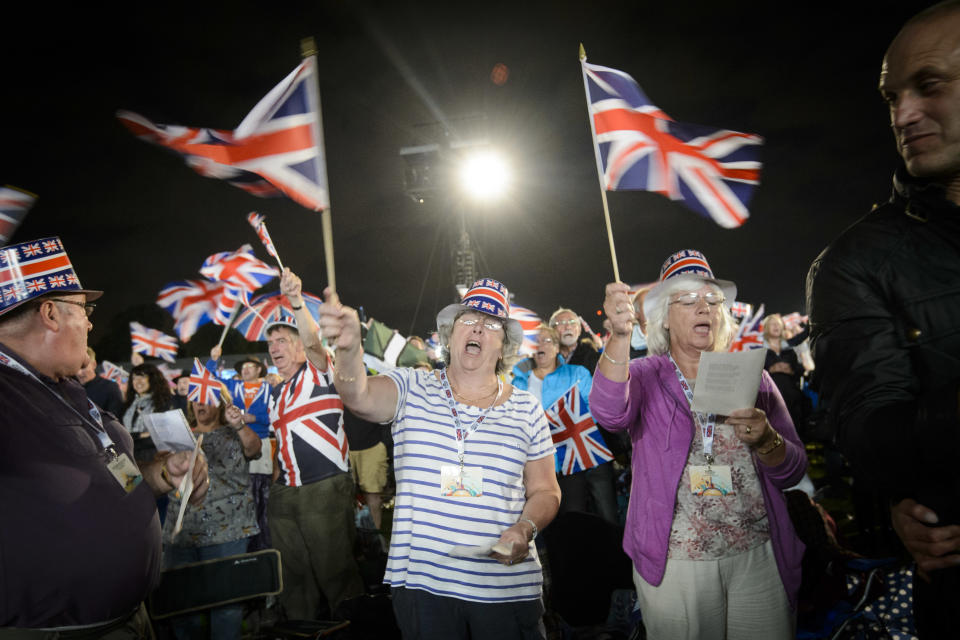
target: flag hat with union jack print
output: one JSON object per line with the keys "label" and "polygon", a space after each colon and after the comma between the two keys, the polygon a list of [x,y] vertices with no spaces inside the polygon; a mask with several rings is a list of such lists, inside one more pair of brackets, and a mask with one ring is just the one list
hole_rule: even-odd
{"label": "flag hat with union jack print", "polygon": [[523,339],[523,330],[519,321],[510,317],[509,293],[507,288],[499,281],[489,278],[478,279],[466,292],[461,301],[447,306],[437,314],[437,327],[452,325],[458,313],[465,310],[473,310],[493,316],[501,320],[512,344],[519,346]]}
{"label": "flag hat with union jack print", "polygon": [[83,289],[59,237],[50,237],[37,240],[5,246],[0,251],[0,316],[29,301],[50,294],[86,294],[87,302],[102,297],[103,291]]}
{"label": "flag hat with union jack print", "polygon": [[716,278],[705,256],[697,250],[689,249],[676,252],[667,258],[661,268],[659,281],[647,294],[643,303],[644,315],[649,318],[652,312],[662,301],[662,297],[666,290],[666,284],[678,278],[693,280],[697,279],[706,281],[719,287],[725,296],[724,304],[728,309],[736,297],[737,287],[733,282]]}

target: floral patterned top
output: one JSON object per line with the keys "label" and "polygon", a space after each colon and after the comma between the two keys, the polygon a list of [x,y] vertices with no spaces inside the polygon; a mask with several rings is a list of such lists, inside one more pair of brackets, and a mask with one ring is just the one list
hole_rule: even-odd
{"label": "floral patterned top", "polygon": [[731,425],[717,423],[713,445],[714,459],[713,466],[727,465],[731,467],[732,493],[725,496],[698,496],[691,492],[690,469],[692,465],[705,465],[702,432],[698,425],[692,424],[695,434],[677,491],[677,497],[668,550],[668,558],[686,560],[715,560],[745,552],[766,542],[770,537],[769,524],[761,486],[750,450],[736,436]]}
{"label": "floral patterned top", "polygon": [[205,433],[202,448],[207,460],[209,470],[210,486],[202,504],[198,506],[188,505],[184,515],[182,530],[174,540],[173,533],[181,502],[171,492],[163,532],[163,543],[181,546],[205,546],[233,541],[252,536],[260,532],[256,520],[247,461],[244,456],[242,444],[238,435],[231,427],[223,426],[211,432]]}

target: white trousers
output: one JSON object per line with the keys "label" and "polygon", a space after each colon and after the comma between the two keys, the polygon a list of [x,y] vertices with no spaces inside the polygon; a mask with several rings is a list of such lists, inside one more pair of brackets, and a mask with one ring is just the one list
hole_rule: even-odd
{"label": "white trousers", "polygon": [[789,605],[772,550],[772,543],[768,541],[752,550],[720,560],[705,561],[667,560],[664,578],[659,586],[651,586],[634,570],[633,575],[643,622],[646,628],[648,640],[790,640],[795,637],[796,616]]}

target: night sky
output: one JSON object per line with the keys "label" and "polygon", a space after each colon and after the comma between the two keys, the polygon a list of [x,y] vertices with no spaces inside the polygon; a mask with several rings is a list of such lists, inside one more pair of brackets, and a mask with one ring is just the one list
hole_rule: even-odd
{"label": "night sky", "polygon": [[[717,275],[739,284],[739,299],[785,313],[803,309],[803,281],[810,262],[833,237],[888,195],[897,158],[876,84],[883,52],[903,21],[928,3],[897,2],[845,3],[588,2],[580,3],[370,3],[341,1],[290,3],[195,3],[185,12],[161,6],[89,11],[37,5],[4,28],[0,181],[32,191],[41,197],[12,240],[18,242],[60,234],[85,287],[106,290],[95,316],[91,345],[123,344],[129,318],[169,330],[173,320],[149,306],[165,282],[194,277],[206,255],[252,243],[261,259],[269,259],[244,217],[252,209],[264,214],[282,260],[302,276],[306,290],[320,293],[325,283],[320,215],[284,199],[259,199],[223,182],[198,176],[173,154],[137,140],[115,121],[116,109],[129,109],[161,123],[233,129],[260,98],[298,64],[300,38],[316,37],[340,298],[405,333],[427,333],[438,309],[452,300],[449,241],[463,211],[484,273],[504,281],[519,303],[546,317],[560,304],[579,310],[598,329],[604,283],[613,279],[577,50],[582,41],[591,62],[627,71],[659,107],[678,120],[764,135],[762,179],[745,226],[730,231],[656,194],[629,191],[608,194],[622,280],[631,283],[652,281],[666,255],[684,247],[703,250]],[[474,206],[453,192],[420,206],[405,194],[400,147],[428,142],[425,124],[446,120],[456,133],[466,117],[485,116],[489,139],[511,157],[515,183],[510,199],[495,206]],[[496,63],[507,65],[510,77],[501,87],[490,81]],[[102,357],[124,358],[109,347]]]}

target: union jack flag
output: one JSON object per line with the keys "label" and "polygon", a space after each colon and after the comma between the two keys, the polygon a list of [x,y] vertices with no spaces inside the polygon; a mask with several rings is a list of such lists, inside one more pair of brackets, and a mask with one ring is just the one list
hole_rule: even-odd
{"label": "union jack flag", "polygon": [[511,304],[509,317],[518,321],[523,329],[523,339],[519,349],[518,353],[522,355],[529,355],[535,353],[538,337],[538,332],[537,327],[543,322],[532,310],[515,304]]}
{"label": "union jack flag", "polygon": [[682,202],[689,208],[728,228],[740,227],[749,215],[747,208],[759,176],[758,147],[764,140],[759,136],[674,121],[650,101],[633,78],[622,71],[583,62],[582,66],[597,150],[603,169],[604,188],[608,190],[644,190],[653,191]]}
{"label": "union jack flag", "polygon": [[740,324],[729,349],[730,352],[740,351],[760,348],[764,348],[764,341],[762,321],[764,316],[764,305],[761,304],[754,315],[746,317]]}
{"label": "union jack flag", "polygon": [[613,459],[613,455],[607,446],[579,393],[579,384],[575,384],[544,412],[550,425],[552,439],[556,449],[557,468],[564,475],[570,475],[599,465]]}
{"label": "union jack flag", "polygon": [[185,343],[195,334],[199,326],[211,322],[225,326],[235,309],[241,304],[241,292],[222,283],[200,280],[185,280],[170,283],[158,293],[157,304],[168,311],[175,319],[175,329],[181,341]]}
{"label": "union jack flag", "polygon": [[220,403],[221,395],[221,382],[216,375],[207,369],[200,363],[199,359],[195,358],[194,363],[194,367],[189,379],[189,384],[187,398],[191,401],[206,404],[210,404],[215,405]]}
{"label": "union jack flag", "polygon": [[733,317],[739,321],[751,316],[753,311],[753,306],[748,303],[738,301],[734,301],[731,305],[730,312]]}
{"label": "union jack flag", "polygon": [[37,199],[37,195],[8,186],[0,187],[0,245],[5,244],[13,234]]}
{"label": "union jack flag", "polygon": [[105,360],[100,363],[102,368],[101,376],[118,384],[126,384],[130,374],[120,366]]}
{"label": "union jack flag", "polygon": [[316,90],[316,61],[312,56],[306,59],[260,101],[234,131],[156,124],[137,114],[118,110],[117,117],[128,129],[143,140],[169,148],[184,156],[188,165],[202,175],[222,179],[259,197],[274,197],[285,195],[308,209],[320,211],[329,207],[322,133],[319,124],[319,96]]}
{"label": "union jack flag", "polygon": [[253,227],[265,248],[270,255],[279,260],[278,254],[267,229],[264,216],[252,211],[247,217],[249,224]]}
{"label": "union jack flag", "polygon": [[174,362],[179,346],[177,339],[162,332],[145,326],[137,322],[129,322],[133,351],[149,356],[158,357],[169,362]]}
{"label": "union jack flag", "polygon": [[802,315],[798,312],[794,312],[787,315],[782,316],[782,321],[786,329],[792,331],[798,331],[803,323],[807,323],[810,318],[806,315]]}
{"label": "union jack flag", "polygon": [[[241,248],[233,252],[219,252],[208,257],[199,270],[200,274],[212,280],[222,282],[247,294],[252,293],[279,275],[279,270],[261,261],[254,256],[252,246],[245,243]],[[244,303],[249,304],[248,296],[245,296]]]}
{"label": "union jack flag", "polygon": [[173,389],[175,387],[174,380],[180,376],[183,372],[183,369],[174,369],[167,366],[166,363],[160,363],[157,367],[159,371],[160,371]]}

